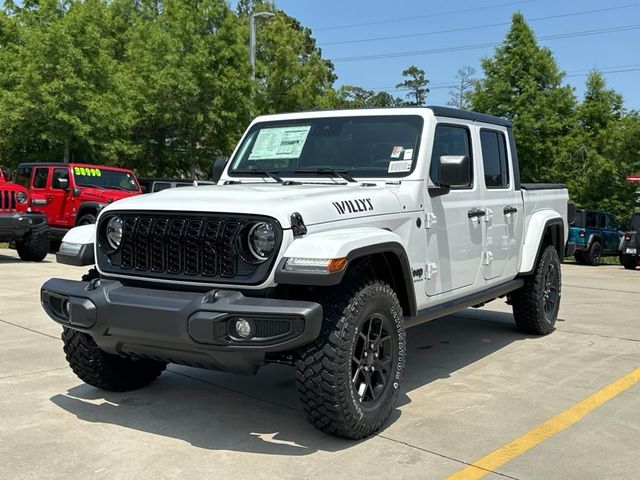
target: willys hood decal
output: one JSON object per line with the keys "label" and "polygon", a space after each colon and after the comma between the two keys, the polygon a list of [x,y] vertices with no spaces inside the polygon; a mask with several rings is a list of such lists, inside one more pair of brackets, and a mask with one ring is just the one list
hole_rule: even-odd
{"label": "willys hood decal", "polygon": [[238,184],[218,186],[206,186],[169,189],[156,193],[131,197],[115,202],[104,210],[165,211],[187,212],[232,213],[269,216],[279,221],[283,228],[289,228],[291,214],[297,212],[301,214],[306,225],[366,216],[396,213],[402,209],[399,199],[387,186],[376,186],[321,184],[285,185],[274,183],[262,184]]}

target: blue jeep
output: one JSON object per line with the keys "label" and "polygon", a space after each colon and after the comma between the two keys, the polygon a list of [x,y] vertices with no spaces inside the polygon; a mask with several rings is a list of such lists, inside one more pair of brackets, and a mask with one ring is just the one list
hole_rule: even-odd
{"label": "blue jeep", "polygon": [[620,241],[623,235],[613,215],[609,213],[580,209],[576,209],[575,220],[571,223],[568,244],[568,251],[574,251],[574,257],[577,263],[597,266],[603,256],[619,256]]}

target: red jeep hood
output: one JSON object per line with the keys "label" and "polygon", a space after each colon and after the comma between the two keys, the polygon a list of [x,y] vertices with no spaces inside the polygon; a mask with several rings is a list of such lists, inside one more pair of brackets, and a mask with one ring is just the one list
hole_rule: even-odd
{"label": "red jeep hood", "polygon": [[141,194],[139,191],[126,191],[115,189],[101,189],[89,187],[79,187],[81,191],[79,198],[84,201],[94,201],[106,203],[110,203],[122,199]]}

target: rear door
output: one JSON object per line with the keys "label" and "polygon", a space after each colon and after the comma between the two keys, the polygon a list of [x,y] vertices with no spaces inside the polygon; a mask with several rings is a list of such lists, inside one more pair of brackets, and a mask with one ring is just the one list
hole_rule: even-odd
{"label": "rear door", "polygon": [[[429,175],[430,188],[426,188],[426,238],[427,258],[425,287],[427,295],[433,296],[475,284],[479,276],[483,243],[483,226],[480,217],[475,216],[470,219],[470,212],[482,210],[482,199],[479,185],[473,145],[472,124],[447,118],[446,123],[438,123],[435,128]],[[452,188],[447,192],[437,188],[439,174],[436,161],[442,155],[468,155],[472,161],[472,183],[461,188]]]}
{"label": "rear door", "polygon": [[486,227],[485,243],[482,256],[483,266],[483,275],[486,280],[504,277],[513,277],[517,274],[519,250],[515,240],[521,237],[522,199],[520,192],[516,191],[512,165],[513,161],[509,146],[507,128],[498,126],[488,125],[479,127],[477,132],[481,151],[482,161],[477,163],[482,165],[481,179],[483,199],[485,214],[483,221]]}

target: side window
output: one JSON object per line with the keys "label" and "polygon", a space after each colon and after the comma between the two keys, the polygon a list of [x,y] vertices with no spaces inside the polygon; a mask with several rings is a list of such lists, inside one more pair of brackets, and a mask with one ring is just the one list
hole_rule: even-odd
{"label": "side window", "polygon": [[480,133],[483,160],[485,184],[486,188],[505,188],[509,187],[509,179],[508,162],[505,135],[498,131],[488,130],[482,129]]}
{"label": "side window", "polygon": [[598,214],[598,228],[605,229],[606,227],[606,218],[605,214]]}
{"label": "side window", "polygon": [[34,175],[33,184],[33,188],[45,188],[46,186],[49,170],[48,168],[37,168]]}
{"label": "side window", "polygon": [[594,212],[587,212],[586,219],[586,228],[597,228],[597,214]]}
{"label": "side window", "polygon": [[68,169],[64,168],[56,168],[53,172],[52,184],[52,188],[57,189],[63,189],[61,188],[59,180],[61,179],[65,179],[67,180],[67,184],[68,186],[69,174]]}
{"label": "side window", "polygon": [[611,230],[618,230],[618,226],[615,217],[612,215],[607,215],[607,228]]}
{"label": "side window", "polygon": [[21,167],[17,169],[15,183],[29,189],[31,185],[32,167]]}
{"label": "side window", "polygon": [[153,192],[158,192],[166,189],[170,189],[171,188],[171,184],[167,182],[156,182],[153,187]]}
{"label": "side window", "polygon": [[471,188],[473,185],[473,159],[471,151],[470,131],[465,126],[459,126],[440,124],[436,126],[429,176],[434,185],[439,185],[439,179],[438,160],[441,156],[448,155],[466,155],[472,160],[471,164],[472,172],[471,177],[472,179],[470,184],[463,188]]}

